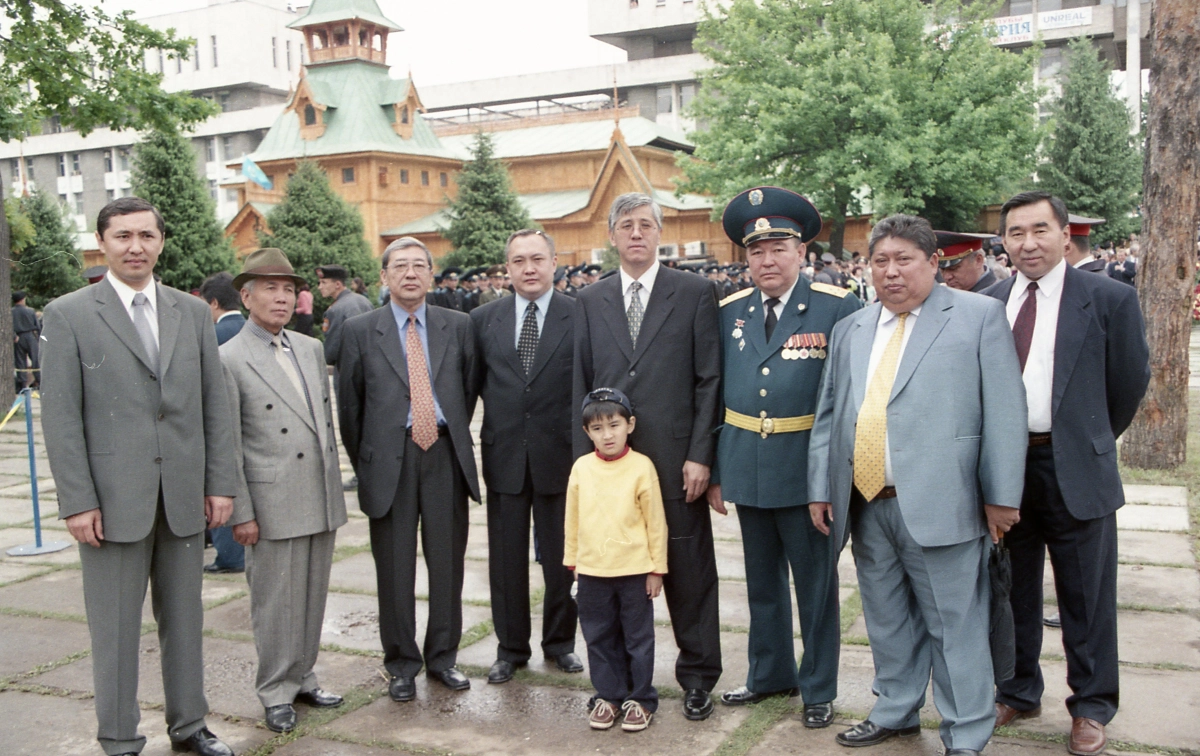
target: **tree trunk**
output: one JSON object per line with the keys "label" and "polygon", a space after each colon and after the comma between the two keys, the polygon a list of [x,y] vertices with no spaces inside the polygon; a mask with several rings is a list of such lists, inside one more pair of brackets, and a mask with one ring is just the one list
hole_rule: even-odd
{"label": "tree trunk", "polygon": [[841,259],[844,248],[844,243],[847,207],[845,202],[839,202],[837,208],[835,217],[831,219],[832,225],[830,230],[829,251],[836,259]]}
{"label": "tree trunk", "polygon": [[1145,399],[1122,444],[1122,461],[1134,467],[1162,469],[1175,467],[1185,462],[1189,387],[1189,345],[1191,326],[1191,298],[1195,277],[1197,224],[1200,219],[1200,66],[1195,65],[1195,45],[1200,36],[1200,8],[1194,0],[1155,0],[1151,23],[1152,44],[1148,128],[1144,174],[1144,223],[1137,279],[1151,357],[1151,379]]}
{"label": "tree trunk", "polygon": [[3,302],[11,302],[11,275],[12,259],[9,230],[6,215],[3,211],[4,191],[3,182],[0,182],[0,262],[0,317],[0,365],[9,366],[10,380],[0,382],[0,413],[7,414],[8,408],[12,406],[15,398],[14,361],[14,332],[11,307],[4,307]]}

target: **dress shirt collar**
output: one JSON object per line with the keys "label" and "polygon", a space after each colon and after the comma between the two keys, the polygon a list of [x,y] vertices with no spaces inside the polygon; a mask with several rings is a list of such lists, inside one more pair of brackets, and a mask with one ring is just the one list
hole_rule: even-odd
{"label": "dress shirt collar", "polygon": [[236,315],[240,315],[240,312],[236,311],[226,311],[218,318],[216,322],[219,322],[225,319]]}
{"label": "dress shirt collar", "polygon": [[[252,334],[268,345],[272,344],[275,335],[250,318],[246,322],[244,328]],[[282,345],[290,349],[290,343],[286,335],[286,331],[281,328],[279,335]]]}
{"label": "dress shirt collar", "polygon": [[659,261],[655,259],[651,266],[642,274],[640,278],[633,278],[622,267],[618,270],[621,281],[621,290],[623,296],[629,294],[629,286],[636,280],[641,284],[645,293],[647,300],[653,288],[656,278],[661,266]]}
{"label": "dress shirt collar", "polygon": [[[401,335],[403,337],[409,316],[409,312],[389,299],[389,304]],[[426,318],[427,306],[425,302],[422,302],[413,314],[419,328],[424,328],[426,324]]]}
{"label": "dress shirt collar", "polygon": [[[881,306],[881,312],[878,324],[881,327],[888,325],[893,321],[898,319],[900,313],[894,313],[885,307]],[[920,312],[923,308],[923,303],[909,311],[909,317],[914,318],[919,317]]]}
{"label": "dress shirt collar", "polygon": [[[1057,297],[1063,285],[1065,278],[1066,263],[1065,258],[1038,280],[1038,290],[1048,297]],[[1019,270],[1016,274],[1016,281],[1009,296],[1021,296],[1027,289],[1032,280]]]}
{"label": "dress shirt collar", "polygon": [[[106,278],[116,291],[126,310],[131,312],[135,295],[139,292],[118,279],[110,270],[106,274]],[[153,312],[157,314],[157,284],[153,281],[140,292],[145,294]]]}
{"label": "dress shirt collar", "polygon": [[[776,307],[785,307],[789,300],[791,295],[799,281],[799,277],[785,293],[778,297],[779,303]],[[766,307],[766,300],[770,297],[763,291],[759,289],[762,298],[763,306]]]}
{"label": "dress shirt collar", "polygon": [[1078,269],[1087,264],[1094,262],[1095,258],[1091,256],[1085,256],[1072,266]]}
{"label": "dress shirt collar", "polygon": [[[544,316],[546,312],[554,291],[553,286],[536,299],[532,301],[538,305],[538,313]],[[530,300],[519,294],[513,297],[515,301],[517,319],[518,323],[523,321]]]}

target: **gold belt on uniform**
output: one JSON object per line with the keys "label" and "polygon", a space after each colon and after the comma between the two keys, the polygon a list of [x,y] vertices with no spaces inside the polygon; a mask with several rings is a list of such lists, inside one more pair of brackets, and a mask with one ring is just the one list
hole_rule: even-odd
{"label": "gold belt on uniform", "polygon": [[769,434],[796,432],[810,430],[813,426],[815,415],[776,418],[766,417],[755,417],[742,414],[727,408],[725,412],[725,422],[735,427],[758,433],[765,439]]}

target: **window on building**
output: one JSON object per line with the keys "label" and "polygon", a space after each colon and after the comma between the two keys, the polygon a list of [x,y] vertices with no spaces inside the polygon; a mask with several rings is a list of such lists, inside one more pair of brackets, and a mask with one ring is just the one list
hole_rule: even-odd
{"label": "window on building", "polygon": [[34,170],[34,163],[32,157],[26,157],[25,160],[26,171],[26,175],[27,179],[31,181],[34,180],[35,175]]}
{"label": "window on building", "polygon": [[238,200],[238,193],[237,189],[226,189],[225,195],[227,203],[236,203]]}
{"label": "window on building", "polygon": [[105,173],[112,173],[114,166],[113,152],[110,150],[104,150]]}
{"label": "window on building", "polygon": [[224,135],[222,138],[222,145],[221,150],[223,159],[227,160],[231,159],[234,153],[233,140],[232,135]]}
{"label": "window on building", "polygon": [[74,213],[78,215],[84,215],[84,202],[82,193],[73,194],[74,200]]}
{"label": "window on building", "polygon": [[206,162],[214,162],[217,160],[216,153],[216,142],[215,138],[210,138],[205,140],[206,158]]}
{"label": "window on building", "polygon": [[1039,12],[1056,11],[1062,10],[1062,0],[1040,0],[1038,6]]}
{"label": "window on building", "polygon": [[192,58],[195,72],[200,70],[200,52],[198,42],[193,48],[192,54]]}
{"label": "window on building", "polygon": [[674,95],[672,86],[657,87],[657,114],[673,113],[673,107]]}
{"label": "window on building", "polygon": [[63,177],[67,176],[67,158],[66,154],[60,154],[58,164],[58,176]]}
{"label": "window on building", "polygon": [[387,188],[389,181],[388,168],[385,166],[380,166],[378,170],[378,185],[382,188]]}
{"label": "window on building", "polygon": [[158,57],[158,73],[165,73],[164,62],[164,53],[161,49],[157,51]]}
{"label": "window on building", "polygon": [[60,118],[57,116],[52,116],[49,120],[49,129],[50,133],[61,133],[63,129],[62,128]]}
{"label": "window on building", "polygon": [[445,172],[441,172],[439,178],[441,187],[448,187],[448,174]]}
{"label": "window on building", "polygon": [[129,163],[130,153],[128,148],[118,148],[117,153],[118,166],[119,170],[124,171],[129,170]]}
{"label": "window on building", "polygon": [[181,74],[183,69],[183,61],[182,57],[177,54],[175,58],[176,68],[176,74]]}
{"label": "window on building", "polygon": [[400,124],[409,124],[409,109],[407,104],[400,109]]}
{"label": "window on building", "polygon": [[271,46],[272,64],[274,68],[278,68],[278,41],[276,37],[271,37]]}
{"label": "window on building", "polygon": [[350,184],[355,183],[355,169],[352,167],[347,167],[342,169],[342,182],[345,184]]}
{"label": "window on building", "polygon": [[14,158],[10,160],[11,180],[15,182],[19,179],[21,170],[19,158]]}
{"label": "window on building", "polygon": [[682,84],[680,87],[680,111],[683,112],[688,108],[695,96],[695,84]]}
{"label": "window on building", "polygon": [[400,184],[409,184],[409,173],[407,169],[400,169]]}
{"label": "window on building", "polygon": [[337,47],[349,45],[349,40],[350,38],[348,26],[343,26],[335,29],[334,32],[334,46]]}
{"label": "window on building", "polygon": [[208,184],[210,196],[215,202],[218,198],[218,189],[216,180],[209,180]]}
{"label": "window on building", "polygon": [[76,176],[81,175],[81,162],[80,153],[72,153],[71,157],[72,171],[71,175]]}
{"label": "window on building", "polygon": [[1010,3],[1009,15],[1022,15],[1032,13],[1032,0],[1011,0]]}
{"label": "window on building", "polygon": [[213,68],[218,67],[218,49],[217,36],[213,34],[210,39],[211,40],[212,60],[212,64]]}
{"label": "window on building", "polygon": [[218,102],[222,111],[225,112],[229,110],[230,106],[230,98],[231,96],[229,92],[222,92],[218,94]]}
{"label": "window on building", "polygon": [[421,186],[429,186],[429,171],[421,171]]}
{"label": "window on building", "polygon": [[285,40],[285,49],[286,67],[288,71],[292,71],[292,48],[290,40]]}
{"label": "window on building", "polygon": [[310,104],[306,104],[304,108],[304,122],[306,126],[316,125],[317,121],[316,108]]}
{"label": "window on building", "polygon": [[1058,76],[1062,70],[1063,66],[1063,48],[1059,47],[1051,47],[1043,50],[1039,67],[1039,79],[1043,81],[1049,80]]}
{"label": "window on building", "polygon": [[115,190],[110,189],[106,191],[106,202],[112,202],[115,198]]}
{"label": "window on building", "polygon": [[68,196],[65,194],[58,194],[60,207],[66,208],[68,205]]}

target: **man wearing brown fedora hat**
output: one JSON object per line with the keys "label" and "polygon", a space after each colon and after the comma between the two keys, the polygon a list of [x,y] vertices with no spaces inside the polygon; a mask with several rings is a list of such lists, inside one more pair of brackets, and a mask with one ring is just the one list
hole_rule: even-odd
{"label": "man wearing brown fedora hat", "polygon": [[337,528],[347,521],[333,427],[329,384],[321,344],[316,339],[283,329],[293,315],[298,285],[303,282],[280,249],[268,248],[251,252],[233,283],[251,317],[241,332],[219,349],[231,403],[237,463],[238,490],[231,519],[234,538],[246,547],[246,572],[251,598],[251,616],[259,662],[256,686],[269,730],[286,733],[296,727],[295,701],[316,707],[338,706],[343,698],[320,689],[313,668],[318,651]]}

